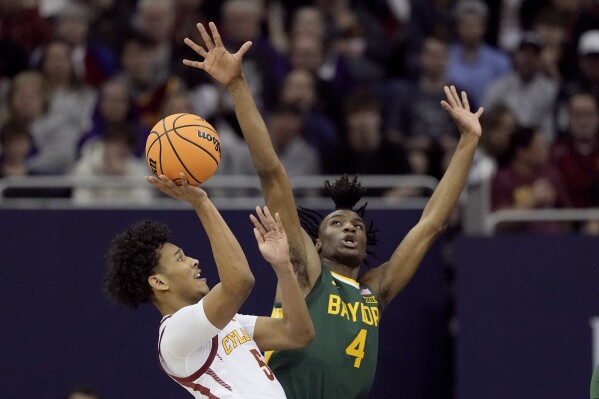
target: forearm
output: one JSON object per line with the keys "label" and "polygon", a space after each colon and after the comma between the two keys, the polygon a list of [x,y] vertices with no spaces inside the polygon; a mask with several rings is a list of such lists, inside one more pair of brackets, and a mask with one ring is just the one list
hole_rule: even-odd
{"label": "forearm", "polygon": [[306,304],[303,293],[301,291],[296,277],[293,271],[291,264],[283,270],[277,271],[278,283],[277,291],[280,295],[281,302],[282,302],[285,326],[287,332],[300,342],[310,341],[314,335],[314,329]]}
{"label": "forearm", "polygon": [[421,219],[429,218],[443,226],[447,223],[465,185],[478,142],[478,137],[471,135],[462,135],[455,152],[445,173],[427,204],[423,212]]}
{"label": "forearm", "polygon": [[262,175],[272,171],[281,165],[275,152],[265,123],[256,105],[245,77],[242,75],[228,84],[227,88],[233,100],[236,114],[239,123],[246,142],[250,150],[254,166],[258,174]]}
{"label": "forearm", "polygon": [[194,204],[194,208],[204,228],[209,239],[213,255],[221,283],[224,288],[232,292],[242,294],[249,294],[254,282],[254,277],[250,269],[244,253],[239,243],[220,214],[210,200],[206,199],[202,201]]}

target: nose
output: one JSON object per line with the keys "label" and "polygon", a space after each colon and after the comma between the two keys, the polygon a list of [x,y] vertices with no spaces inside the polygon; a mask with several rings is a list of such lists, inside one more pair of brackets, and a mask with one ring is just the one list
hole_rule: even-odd
{"label": "nose", "polygon": [[346,223],[344,227],[344,231],[350,232],[354,232],[356,231],[355,227],[352,223],[348,222],[349,223]]}
{"label": "nose", "polygon": [[199,261],[196,259],[191,258],[192,262],[191,263],[193,267],[195,267],[199,266]]}

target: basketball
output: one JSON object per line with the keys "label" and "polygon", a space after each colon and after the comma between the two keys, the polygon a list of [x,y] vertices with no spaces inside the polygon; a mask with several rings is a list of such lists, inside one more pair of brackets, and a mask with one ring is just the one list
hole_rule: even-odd
{"label": "basketball", "polygon": [[180,173],[184,173],[190,185],[199,185],[207,181],[216,171],[220,163],[221,155],[221,149],[219,137],[213,126],[201,117],[191,114],[182,113],[167,116],[155,125],[148,136],[146,144],[146,161],[153,174],[157,176],[164,175],[180,185]]}

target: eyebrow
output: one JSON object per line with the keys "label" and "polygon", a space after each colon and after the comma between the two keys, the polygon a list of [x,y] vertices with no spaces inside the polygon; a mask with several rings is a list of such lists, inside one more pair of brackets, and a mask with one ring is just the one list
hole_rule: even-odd
{"label": "eyebrow", "polygon": [[182,253],[182,252],[181,248],[176,249],[178,250],[173,254],[173,257],[177,257],[178,254]]}

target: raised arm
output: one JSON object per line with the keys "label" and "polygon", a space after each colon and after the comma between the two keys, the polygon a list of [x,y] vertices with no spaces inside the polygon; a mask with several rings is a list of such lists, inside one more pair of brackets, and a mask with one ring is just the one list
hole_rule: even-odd
{"label": "raised arm", "polygon": [[377,268],[371,270],[362,277],[361,281],[367,284],[377,292],[382,307],[386,306],[403,288],[411,279],[431,245],[445,228],[458,200],[467,178],[481,132],[479,119],[483,111],[482,107],[475,113],[471,112],[466,93],[462,92],[461,99],[454,86],[444,88],[448,100],[440,102],[459,129],[461,137],[457,148],[445,173],[427,204],[419,221],[410,231],[402,241],[387,262]]}
{"label": "raised arm", "polygon": [[243,251],[239,243],[218,211],[202,189],[198,186],[189,186],[185,175],[181,173],[181,187],[177,185],[165,176],[156,177],[152,176],[145,178],[152,184],[166,194],[174,198],[190,203],[196,212],[202,224],[210,242],[220,281],[204,298],[204,310],[209,321],[216,327],[221,329],[227,325],[237,312],[253,288],[254,279]]}
{"label": "raised arm", "polygon": [[264,257],[272,266],[277,276],[282,297],[283,309],[285,317],[281,319],[266,317],[258,317],[254,332],[254,339],[262,351],[271,350],[290,349],[303,347],[312,341],[315,335],[314,328],[301,290],[299,286],[289,258],[289,248],[285,231],[278,212],[273,217],[266,206],[263,211],[260,207],[256,207],[257,216],[249,215],[254,225],[254,233],[261,252]]}
{"label": "raised arm", "polygon": [[202,24],[198,24],[198,29],[205,44],[205,48],[186,38],[184,42],[205,60],[203,62],[186,60],[182,61],[186,65],[204,70],[218,82],[226,86],[234,103],[236,115],[252,157],[252,161],[261,182],[263,194],[267,205],[272,211],[280,213],[287,232],[290,248],[290,257],[302,289],[306,293],[313,284],[320,273],[320,260],[311,240],[301,227],[291,186],[287,174],[274,149],[265,123],[255,103],[241,68],[242,58],[251,46],[251,42],[244,43],[237,53],[231,54],[224,48],[216,26],[210,22],[211,37]]}

